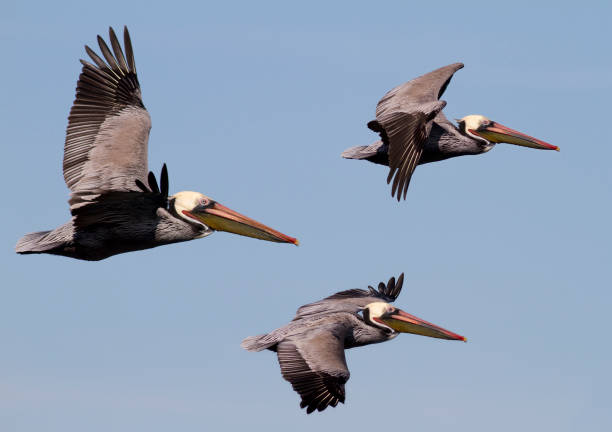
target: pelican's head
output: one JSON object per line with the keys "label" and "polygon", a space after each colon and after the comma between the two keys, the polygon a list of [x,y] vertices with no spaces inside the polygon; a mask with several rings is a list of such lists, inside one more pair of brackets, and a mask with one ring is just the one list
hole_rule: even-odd
{"label": "pelican's head", "polygon": [[300,244],[297,239],[290,237],[236,212],[218,203],[212,199],[198,192],[184,191],[174,195],[169,199],[170,205],[178,216],[192,224],[196,224],[203,227],[207,231],[225,231],[241,235],[274,242],[278,242],[291,243],[296,245]]}
{"label": "pelican's head", "polygon": [[363,313],[364,321],[368,324],[382,329],[391,334],[396,334],[400,332],[416,334],[436,338],[455,340],[467,341],[466,338],[437,326],[405,312],[385,302],[374,302],[367,305],[363,308]]}
{"label": "pelican's head", "polygon": [[459,128],[463,133],[485,144],[485,151],[489,150],[497,143],[507,143],[544,150],[555,150],[559,151],[559,147],[550,144],[506,127],[481,115],[469,115],[458,120]]}

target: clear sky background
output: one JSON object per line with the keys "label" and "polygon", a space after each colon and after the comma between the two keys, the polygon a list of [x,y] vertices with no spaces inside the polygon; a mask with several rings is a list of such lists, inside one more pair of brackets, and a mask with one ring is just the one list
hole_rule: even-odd
{"label": "clear sky background", "polygon": [[[95,2],[69,1],[35,2],[4,0],[0,16],[2,184],[0,323],[0,430],[8,432],[267,430],[410,430],[425,431],[612,431],[610,356],[612,178],[610,128],[612,9],[609,2],[313,2]],[[300,248],[218,233],[201,240],[116,256],[101,262],[83,262],[62,257],[15,255],[13,247],[22,234],[56,227],[68,220],[67,191],[61,171],[65,130],[85,43],[94,47],[96,34],[107,35],[109,25],[120,31],[125,23],[130,28],[144,101],[152,117],[149,162],[155,172],[168,162],[171,191],[195,190],[301,240]],[[405,271],[405,287],[396,304],[403,309],[468,337],[468,344],[404,335],[388,343],[351,350],[346,354],[351,373],[345,405],[308,416],[299,407],[299,397],[281,377],[275,354],[244,352],[239,345],[244,337],[269,331],[290,321],[297,307],[340,290],[368,286]],[[345,147],[373,143],[378,137],[366,128],[378,100],[390,88],[433,69],[457,61],[465,62],[444,95],[449,119],[477,113],[561,147],[561,153],[499,145],[487,154],[417,167],[406,202],[391,200],[386,167],[339,158]]]}

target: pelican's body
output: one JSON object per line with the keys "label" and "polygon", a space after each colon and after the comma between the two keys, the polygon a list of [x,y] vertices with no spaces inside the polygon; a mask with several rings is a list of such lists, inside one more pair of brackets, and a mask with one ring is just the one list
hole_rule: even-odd
{"label": "pelican's body", "polygon": [[87,260],[100,260],[117,254],[146,249],[157,246],[200,238],[214,232],[202,225],[192,224],[177,217],[164,207],[155,207],[145,194],[135,195],[139,193],[134,191],[133,196],[128,196],[115,202],[107,203],[98,203],[90,208],[85,208],[83,213],[73,212],[73,219],[52,231],[28,234],[21,239],[17,246],[17,253],[46,253]]}
{"label": "pelican's body", "polygon": [[288,324],[268,334],[246,338],[241,346],[250,351],[260,351],[266,349],[276,351],[283,376],[301,396],[301,408],[307,408],[308,414],[316,410],[322,411],[329,405],[334,407],[345,400],[345,385],[350,375],[343,350],[356,347],[383,342],[394,338],[401,332],[408,332],[438,338],[466,341],[463,337],[408,314],[392,306],[388,302],[394,301],[401,291],[403,280],[403,273],[396,283],[394,277],[386,284],[380,283],[377,290],[371,287],[367,290],[355,289],[339,292],[320,301],[300,307],[294,319]]}
{"label": "pelican's body", "polygon": [[19,240],[15,250],[20,254],[47,253],[88,260],[99,260],[117,254],[205,237],[218,229],[270,241],[298,244],[297,240],[276,231],[225,207],[198,192],[180,192],[172,196],[168,196],[168,174],[164,164],[159,185],[147,166],[147,150],[151,119],[142,101],[131,42],[127,27],[124,31],[125,55],[112,27],[109,32],[112,51],[99,35],[98,41],[104,60],[88,47],[84,47],[95,65],[82,60],[83,68],[77,84],[76,97],[70,113],[65,143],[63,169],[65,181],[71,191],[70,208],[72,216],[70,221],[54,230],[28,234]]}
{"label": "pelican's body", "polygon": [[[100,260],[116,254],[146,249],[157,246],[205,237],[214,231],[203,224],[191,223],[178,215],[167,194],[153,188],[148,191],[115,192],[104,194],[86,205],[72,209],[72,219],[65,224],[51,231],[28,234],[21,239],[17,247],[18,253],[47,253],[87,260]],[[167,178],[164,171],[161,179]]]}
{"label": "pelican's body", "polygon": [[539,149],[558,150],[557,147],[521,133],[494,122],[481,115],[469,115],[458,121],[458,128],[446,118],[442,111],[447,102],[439,100],[455,72],[463,67],[463,63],[456,63],[438,69],[392,89],[379,101],[376,111],[376,119],[367,124],[370,129],[380,134],[381,140],[371,145],[353,147],[343,151],[342,156],[349,159],[362,159],[391,167],[387,180],[389,184],[393,178],[392,196],[405,197],[411,177],[417,165],[433,162],[464,155],[475,155],[487,152],[497,143],[505,142]]}

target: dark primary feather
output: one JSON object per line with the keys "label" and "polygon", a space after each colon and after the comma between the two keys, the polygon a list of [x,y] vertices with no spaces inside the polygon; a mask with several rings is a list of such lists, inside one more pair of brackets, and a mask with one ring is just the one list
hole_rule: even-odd
{"label": "dark primary feather", "polygon": [[155,193],[156,194],[160,194],[160,190],[157,181],[153,172],[149,170],[148,179],[149,187],[151,188],[151,192]]}
{"label": "dark primary feather", "polygon": [[135,67],[132,46],[127,28],[124,29],[124,43],[127,56],[124,55],[115,33],[111,27],[109,34],[112,51],[99,35],[98,42],[104,60],[86,45],[85,50],[94,64],[81,60],[83,67],[77,83],[76,97],[70,112],[65,143],[63,169],[66,183],[73,193],[71,204],[79,205],[80,197],[111,190],[131,191],[135,189],[134,179],[145,179],[147,171],[147,143],[151,123],[149,115],[144,107]]}
{"label": "dark primary feather", "polygon": [[167,167],[164,162],[160,176],[160,186],[158,185],[157,180],[153,172],[150,171],[147,178],[148,180],[148,187],[144,185],[144,183],[138,179],[135,180],[135,184],[142,192],[151,194],[156,196],[157,207],[167,208],[168,206],[169,184]]}
{"label": "dark primary feather", "polygon": [[135,182],[136,186],[143,192],[148,193],[146,192],[151,192],[150,188],[144,185],[144,183],[138,179],[136,179]]}
{"label": "dark primary feather", "polygon": [[403,285],[404,277],[404,273],[402,273],[396,281],[394,276],[390,278],[386,285],[382,281],[378,285],[378,293],[372,286],[368,286],[369,290],[372,295],[376,295],[388,302],[392,302],[396,300],[400,293]]}
{"label": "dark primary feather", "polygon": [[122,50],[114,31],[111,27],[110,32],[112,36],[110,38],[111,43],[115,57],[119,63],[118,68],[122,70],[129,70],[129,68],[126,61]]}
{"label": "dark primary feather", "polygon": [[125,28],[124,35],[124,46],[126,51],[127,65],[129,70],[135,74],[136,74],[136,68],[132,45],[130,36],[126,26]]}
{"label": "dark primary feather", "polygon": [[164,163],[162,167],[160,178],[161,193],[162,197],[166,198],[167,200],[169,193],[169,183],[167,167],[165,163]]}

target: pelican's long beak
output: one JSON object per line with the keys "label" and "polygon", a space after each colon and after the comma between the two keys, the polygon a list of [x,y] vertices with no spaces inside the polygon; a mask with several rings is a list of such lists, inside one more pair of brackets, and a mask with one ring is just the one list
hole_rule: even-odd
{"label": "pelican's long beak", "polygon": [[559,151],[559,147],[550,144],[504,126],[496,122],[491,122],[488,126],[480,128],[476,130],[471,129],[470,132],[480,136],[494,143],[507,143],[544,150],[555,150]]}
{"label": "pelican's long beak", "polygon": [[295,238],[288,236],[277,231],[243,215],[214,201],[213,204],[203,209],[195,209],[190,212],[191,216],[196,218],[212,229],[218,231],[223,231],[274,242],[284,242],[299,245],[299,241]]}
{"label": "pelican's long beak", "polygon": [[399,309],[395,308],[394,310],[383,315],[378,319],[393,329],[399,332],[409,333],[436,338],[455,340],[459,340],[467,342],[466,338],[423,320],[407,313]]}

